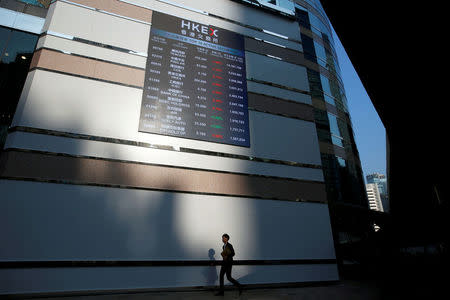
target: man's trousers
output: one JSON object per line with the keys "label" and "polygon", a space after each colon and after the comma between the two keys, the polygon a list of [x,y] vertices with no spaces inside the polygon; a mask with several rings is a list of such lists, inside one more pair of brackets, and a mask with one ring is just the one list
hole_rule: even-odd
{"label": "man's trousers", "polygon": [[233,279],[231,275],[232,267],[232,263],[226,263],[224,262],[221,267],[220,272],[220,290],[223,290],[224,288],[224,275],[226,274],[227,279],[232,283],[239,288],[241,286],[239,282],[237,280]]}

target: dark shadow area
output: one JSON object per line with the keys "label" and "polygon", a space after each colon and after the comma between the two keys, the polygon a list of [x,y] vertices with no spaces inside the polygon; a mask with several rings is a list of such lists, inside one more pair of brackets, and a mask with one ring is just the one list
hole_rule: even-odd
{"label": "dark shadow area", "polygon": [[[445,258],[444,254],[437,249],[425,249],[422,247],[399,248],[397,240],[388,233],[380,230],[358,244],[360,256],[360,261],[352,264],[342,265],[341,270],[342,280],[346,280],[374,282],[382,294],[384,299],[413,298],[424,298],[444,292],[444,287],[446,283],[445,269],[444,264],[448,263],[448,259]],[[418,248],[423,250],[416,252]]]}
{"label": "dark shadow area", "polygon": [[[238,278],[234,278],[237,280],[241,283],[251,282],[252,283],[258,283],[259,278],[257,274],[258,273],[253,272],[246,275],[242,276]],[[233,268],[235,268],[234,265]]]}
{"label": "dark shadow area", "polygon": [[6,140],[7,129],[11,124],[29,69],[34,50],[38,39],[38,35],[0,26],[0,93],[1,97],[0,104],[0,152]]}
{"label": "dark shadow area", "polygon": [[212,248],[208,250],[208,256],[210,263],[210,265],[204,270],[203,274],[206,279],[206,286],[213,286],[217,284],[218,280],[218,272],[217,270],[218,266],[216,266],[215,252],[216,251]]}
{"label": "dark shadow area", "polygon": [[[442,97],[443,77],[438,76],[441,63],[435,59],[437,53],[432,41],[440,38],[441,33],[427,28],[442,28],[446,20],[443,7],[435,3],[428,5],[432,13],[428,13],[420,6],[401,3],[391,3],[387,5],[357,1],[338,2],[330,0],[320,0],[328,16],[386,129],[387,135],[387,172],[390,206],[389,222],[379,232],[371,234],[364,239],[365,257],[358,267],[348,268],[358,271],[350,272],[354,277],[371,275],[381,281],[386,288],[392,288],[398,295],[419,296],[435,294],[444,287],[443,265],[448,264],[449,240],[450,232],[448,194],[444,184],[448,177],[449,156],[446,152],[446,142],[442,135],[443,129],[448,127],[447,112],[444,108],[445,102]],[[376,256],[373,252],[374,247],[381,250]]]}

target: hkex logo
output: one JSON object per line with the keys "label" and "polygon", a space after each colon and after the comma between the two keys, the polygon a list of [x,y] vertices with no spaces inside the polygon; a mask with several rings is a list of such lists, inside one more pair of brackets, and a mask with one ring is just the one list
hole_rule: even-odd
{"label": "hkex logo", "polygon": [[192,31],[196,31],[198,32],[206,35],[207,34],[211,36],[218,37],[218,29],[214,29],[210,27],[200,24],[195,23],[190,21],[182,20],[181,23],[181,27],[182,29],[185,28]]}

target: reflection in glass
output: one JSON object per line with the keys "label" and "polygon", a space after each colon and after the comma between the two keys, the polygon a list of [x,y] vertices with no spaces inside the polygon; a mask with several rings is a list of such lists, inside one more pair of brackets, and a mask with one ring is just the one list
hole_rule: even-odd
{"label": "reflection in glass", "polygon": [[6,45],[7,41],[8,42],[10,34],[11,34],[11,30],[4,27],[0,27],[0,57],[3,56],[3,53],[5,49]]}
{"label": "reflection in glass", "polygon": [[336,116],[330,113],[328,113],[328,117],[330,126],[330,130],[333,134],[337,136],[341,136],[338,125],[337,118]]}
{"label": "reflection in glass", "polygon": [[345,168],[346,166],[346,161],[342,158],[338,156],[336,156],[338,163],[340,166],[341,167]]}
{"label": "reflection in glass", "polygon": [[8,64],[16,61],[18,58],[23,59],[27,59],[31,58],[33,52],[37,41],[37,36],[35,35],[19,31],[12,31],[12,32],[5,48],[3,54],[1,58],[1,64]]}
{"label": "reflection in glass", "polygon": [[261,6],[267,7],[278,10],[278,11],[286,13],[290,15],[295,15],[294,11],[295,7],[293,2],[291,1],[293,0],[240,0],[242,1],[254,4],[258,4]]}
{"label": "reflection in glass", "polygon": [[47,1],[31,0],[18,0],[18,1],[33,5],[41,7],[46,7],[47,6],[48,8],[48,4],[46,4],[46,6],[42,3],[50,2],[51,1]]}
{"label": "reflection in glass", "polygon": [[0,149],[2,148],[6,134],[6,130],[10,126],[28,72],[34,50],[38,39],[37,35],[23,32],[6,28],[0,26],[0,91],[1,95],[0,106]]}
{"label": "reflection in glass", "polygon": [[322,86],[322,91],[329,95],[332,95],[329,79],[325,76],[322,74],[320,74],[320,78]]}
{"label": "reflection in glass", "polygon": [[330,79],[324,75],[320,73],[320,79],[325,98],[325,102],[326,101],[331,104],[336,106],[339,109],[345,112],[348,112],[347,104],[346,102],[347,100],[345,96],[345,92],[340,87],[338,83],[334,80]]}
{"label": "reflection in glass", "polygon": [[294,3],[290,0],[278,0],[278,5],[287,9],[294,10]]}
{"label": "reflection in glass", "polygon": [[311,69],[308,68],[307,71],[308,79],[310,88],[311,96],[315,98],[322,99],[323,99],[323,95],[322,88],[321,84],[320,73]]}
{"label": "reflection in glass", "polygon": [[335,102],[334,98],[331,97],[325,94],[324,93],[324,97],[326,102],[335,106],[336,106],[336,102]]}
{"label": "reflection in glass", "polygon": [[328,113],[328,117],[329,121],[330,131],[332,134],[332,143],[338,146],[343,147],[344,147],[344,139],[348,134],[347,127],[344,121],[338,118],[334,114]]}
{"label": "reflection in glass", "polygon": [[355,163],[353,159],[346,160],[338,156],[331,154],[321,153],[321,157],[327,191],[328,201],[333,202],[340,202],[359,205],[359,206],[368,207],[368,203],[365,194],[361,168]]}
{"label": "reflection in glass", "polygon": [[344,146],[342,138],[338,137],[334,135],[331,136],[332,142],[333,144],[341,147],[345,147]]}

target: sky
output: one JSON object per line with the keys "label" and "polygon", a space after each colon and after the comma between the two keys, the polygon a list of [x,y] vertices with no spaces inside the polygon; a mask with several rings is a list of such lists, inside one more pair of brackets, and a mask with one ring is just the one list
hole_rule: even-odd
{"label": "sky", "polygon": [[366,181],[366,175],[377,172],[387,175],[386,170],[386,135],[385,128],[368,95],[344,48],[333,29],[333,36],[345,90],[347,98],[349,111],[353,126],[356,144],[358,149],[364,175]]}

